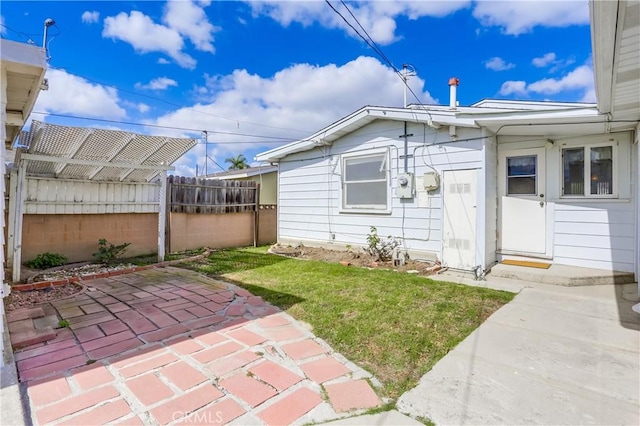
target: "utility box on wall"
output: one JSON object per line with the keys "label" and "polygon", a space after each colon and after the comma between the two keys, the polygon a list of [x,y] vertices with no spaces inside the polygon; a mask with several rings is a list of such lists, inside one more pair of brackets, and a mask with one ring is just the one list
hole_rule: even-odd
{"label": "utility box on wall", "polygon": [[403,173],[399,174],[398,173],[396,191],[396,196],[402,199],[413,198],[414,194],[413,183],[413,174],[409,173]]}
{"label": "utility box on wall", "polygon": [[440,177],[438,173],[434,172],[429,172],[431,173],[425,173],[423,176],[423,184],[424,188],[428,191],[433,191],[437,190],[440,186]]}

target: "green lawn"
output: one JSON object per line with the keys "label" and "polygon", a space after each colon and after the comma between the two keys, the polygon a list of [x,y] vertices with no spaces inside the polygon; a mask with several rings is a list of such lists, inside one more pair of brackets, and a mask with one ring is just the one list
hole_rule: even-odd
{"label": "green lawn", "polygon": [[334,349],[374,374],[383,384],[382,394],[395,400],[403,393],[416,385],[421,376],[495,311],[514,297],[512,293],[434,281],[408,274],[379,270],[370,270],[327,263],[284,258],[266,253],[266,247],[215,251],[206,262],[190,264],[190,268],[231,281],[285,310],[295,318],[311,324],[316,335],[326,340]]}

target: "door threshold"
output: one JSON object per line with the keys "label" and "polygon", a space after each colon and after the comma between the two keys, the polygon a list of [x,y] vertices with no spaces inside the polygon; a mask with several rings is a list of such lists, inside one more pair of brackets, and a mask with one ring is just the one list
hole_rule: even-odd
{"label": "door threshold", "polygon": [[[539,259],[548,260],[553,260],[553,256],[549,256],[544,254],[528,253],[519,252],[511,251],[497,250],[496,253],[499,256],[505,256],[525,258]],[[498,259],[501,260],[503,259]]]}

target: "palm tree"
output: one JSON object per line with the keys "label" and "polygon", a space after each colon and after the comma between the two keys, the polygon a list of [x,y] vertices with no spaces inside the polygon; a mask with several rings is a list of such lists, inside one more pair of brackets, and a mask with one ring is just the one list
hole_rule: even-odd
{"label": "palm tree", "polygon": [[249,163],[248,165],[247,160],[243,154],[239,154],[239,155],[225,159],[225,162],[230,164],[228,170],[237,170],[242,169],[249,168]]}

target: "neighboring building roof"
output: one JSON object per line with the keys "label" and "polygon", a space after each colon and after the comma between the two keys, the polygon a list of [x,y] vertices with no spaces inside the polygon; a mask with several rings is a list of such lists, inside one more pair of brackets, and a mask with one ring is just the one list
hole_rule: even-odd
{"label": "neighboring building roof", "polygon": [[[614,121],[640,121],[640,0],[631,0],[629,1],[590,1],[591,32],[596,89],[596,94],[600,111],[605,114],[610,113]],[[612,123],[612,130],[630,123]]]}
{"label": "neighboring building roof", "polygon": [[267,162],[276,162],[289,155],[310,150],[319,146],[330,145],[336,140],[378,119],[423,123],[434,128],[442,126],[452,126],[474,128],[486,127],[491,131],[505,135],[509,134],[526,135],[536,134],[535,125],[543,124],[558,125],[555,134],[567,134],[578,131],[583,132],[587,130],[593,132],[604,131],[606,116],[599,114],[595,104],[523,101],[509,101],[485,99],[469,107],[458,107],[453,109],[448,106],[413,106],[409,108],[366,106],[322,129],[309,137],[257,155],[255,160]]}
{"label": "neighboring building roof", "polygon": [[279,171],[278,170],[278,166],[270,165],[263,166],[259,166],[242,169],[224,171],[206,175],[205,178],[213,178],[217,179],[226,180],[244,178],[262,175]]}
{"label": "neighboring building roof", "polygon": [[0,39],[0,61],[6,72],[7,102],[6,107],[5,140],[11,143],[20,132],[32,110],[39,93],[43,85],[46,66],[46,54],[44,49],[33,45]]}
{"label": "neighboring building roof", "polygon": [[124,131],[63,126],[45,123],[33,120],[29,131],[22,132],[20,140],[22,147],[27,147],[26,152],[15,159],[20,162],[26,161],[26,172],[35,175],[53,176],[62,178],[101,181],[133,181],[137,182],[152,181],[162,170],[172,170],[171,164],[198,143],[196,139],[174,138],[136,134]]}

